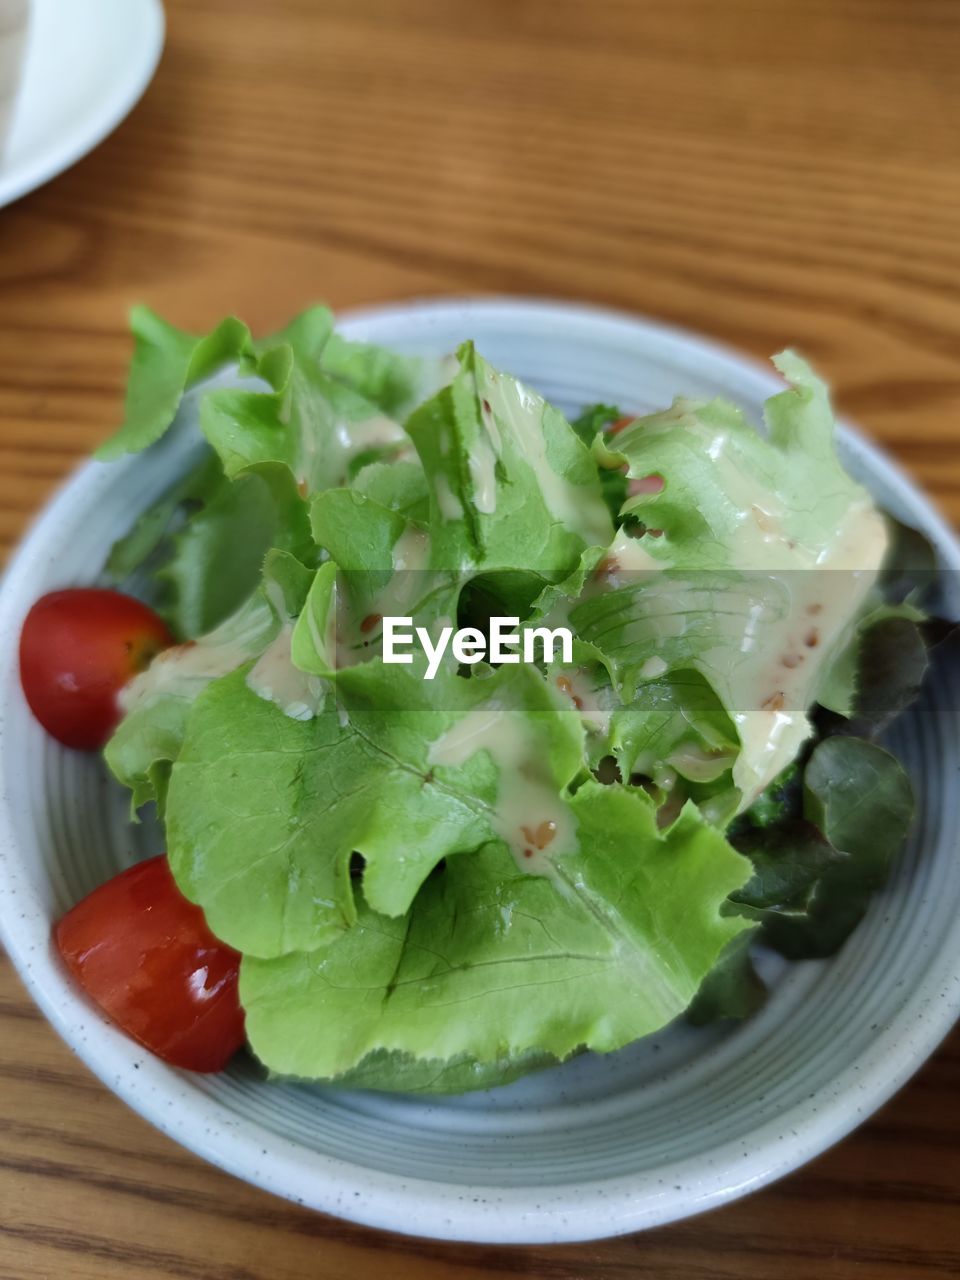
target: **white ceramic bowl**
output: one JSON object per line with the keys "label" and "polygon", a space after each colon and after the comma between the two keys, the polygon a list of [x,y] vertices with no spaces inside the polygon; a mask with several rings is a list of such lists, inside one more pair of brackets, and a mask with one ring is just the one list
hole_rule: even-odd
{"label": "white ceramic bowl", "polygon": [[29,0],[0,0],[0,160],[2,160],[8,127],[20,81],[24,46],[27,33],[29,14]]}
{"label": "white ceramic bowl", "polygon": [[[42,515],[10,566],[0,596],[0,921],[5,945],[38,1003],[71,1047],[129,1105],[186,1147],[248,1181],[309,1206],[375,1226],[441,1238],[502,1243],[591,1239],[664,1223],[722,1203],[783,1175],[843,1136],[892,1094],[933,1050],[960,1009],[960,789],[960,726],[956,677],[945,676],[896,730],[894,745],[915,777],[921,813],[890,884],[846,946],[833,960],[782,967],[769,1005],[746,1025],[699,1031],[681,1025],[610,1057],[587,1057],[489,1094],[434,1101],[263,1083],[243,1060],[219,1077],[192,1076],[164,1066],[109,1025],[68,982],[50,942],[51,924],[69,905],[157,842],[157,832],[126,824],[126,796],[108,782],[99,760],[62,750],[32,722],[19,689],[15,652],[22,618],[34,598],[52,588],[95,581],[111,541],[182,467],[191,442],[176,432],[145,458],[84,467]],[[778,384],[770,372],[719,347],[655,324],[592,309],[541,302],[469,301],[393,306],[350,315],[344,331],[414,353],[443,352],[470,335],[491,359],[523,377],[568,410],[597,398],[636,410],[667,404],[675,392],[727,395],[755,413]],[[960,545],[923,496],[876,450],[847,430],[842,441],[848,464],[891,510],[924,529],[937,545],[945,570],[960,569]],[[197,413],[193,394],[183,408],[184,419]]]}

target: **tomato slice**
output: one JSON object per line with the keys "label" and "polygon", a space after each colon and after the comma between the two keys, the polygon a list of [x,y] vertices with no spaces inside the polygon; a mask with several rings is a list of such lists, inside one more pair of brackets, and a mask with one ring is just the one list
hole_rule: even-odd
{"label": "tomato slice", "polygon": [[201,909],[187,900],[178,889],[164,855],[147,860],[115,876],[68,911],[55,928],[55,941],[65,962],[84,990],[123,1030],[167,1063],[200,1072],[220,1071],[244,1041],[244,1015],[238,998],[239,953],[217,940],[207,926]]}
{"label": "tomato slice", "polygon": [[36,602],[26,617],[20,637],[21,684],[32,713],[52,736],[69,747],[94,751],[104,745],[121,717],[118,692],[135,674],[145,668],[157,653],[174,642],[164,622],[146,605],[119,592],[95,588],[76,588],[50,593]]}

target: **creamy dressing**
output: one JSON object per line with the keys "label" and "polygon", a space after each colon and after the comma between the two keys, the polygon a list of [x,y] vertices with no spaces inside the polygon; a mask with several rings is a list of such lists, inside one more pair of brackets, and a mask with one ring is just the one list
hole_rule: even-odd
{"label": "creamy dressing", "polygon": [[392,548],[392,563],[395,571],[421,571],[427,567],[430,554],[430,539],[427,533],[411,525],[400,536]]}
{"label": "creamy dressing", "polygon": [[[414,454],[412,443],[399,423],[383,415],[375,415],[368,418],[355,421],[339,420],[334,423],[331,437],[327,425],[316,421],[305,424],[301,433],[295,474],[301,492],[306,494],[320,487],[345,484],[350,462],[363,453],[379,449],[390,450],[394,460],[412,458]],[[323,468],[318,475],[317,462],[320,438],[324,438]]]}
{"label": "creamy dressing", "polygon": [[479,436],[475,441],[468,458],[468,464],[473,491],[474,504],[477,510],[484,514],[494,514],[497,503],[496,480],[496,466],[497,456],[487,436]]}
{"label": "creamy dressing", "polygon": [[699,744],[691,741],[683,744],[668,756],[666,763],[674,772],[691,781],[706,782],[714,781],[724,773],[733,764],[733,753],[721,751],[708,751]]}
{"label": "creamy dressing", "polygon": [[[146,670],[136,676],[120,691],[118,701],[123,714],[128,714],[160,694],[195,698],[205,684],[235,670],[264,648],[275,633],[277,623],[269,605],[261,599],[253,597],[221,625],[196,641],[170,647],[157,655]],[[268,591],[277,585],[271,583]]]}
{"label": "creamy dressing", "polygon": [[[718,631],[717,645],[701,653],[693,664],[705,673],[730,710],[742,747],[733,768],[733,781],[742,793],[742,810],[792,761],[812,729],[806,712],[814,700],[825,669],[838,652],[877,577],[887,546],[885,523],[868,499],[854,501],[829,541],[811,552],[771,526],[759,527],[751,505],[744,514],[754,526],[734,555],[734,567],[744,578],[730,587],[725,609],[723,587],[712,602],[707,588],[679,579],[656,585],[656,607],[652,599],[624,629],[624,641],[641,645],[682,638],[688,624],[712,607]],[[640,679],[653,679],[665,673],[667,663],[656,653],[639,667]],[[728,608],[729,624],[723,622]]]}
{"label": "creamy dressing", "polygon": [[658,655],[654,655],[647,659],[642,665],[639,672],[640,677],[645,680],[651,680],[656,679],[665,674],[668,669],[668,665],[664,659]]}
{"label": "creamy dressing", "polygon": [[631,575],[651,573],[669,567],[667,558],[659,559],[651,554],[647,540],[650,535],[646,534],[639,538],[630,536],[621,526],[609,548],[605,558],[597,568],[605,570],[603,575],[611,586],[620,586],[620,575],[625,574]]}
{"label": "creamy dressing", "polygon": [[[248,634],[225,640],[218,631],[195,642],[172,647],[158,654],[147,670],[136,677],[122,690],[119,699],[124,714],[129,714],[160,694],[194,698],[213,680],[225,676],[249,661],[261,646]],[[296,719],[308,719],[316,714],[323,702],[324,683],[315,677],[309,677],[293,666],[289,648],[293,625],[287,622],[267,644],[267,630],[253,633],[266,645],[247,677],[248,687],[259,696],[276,703],[284,713]]]}
{"label": "creamy dressing", "polygon": [[[371,640],[383,617],[375,612],[359,617],[359,612],[344,593],[337,592],[327,617],[327,645],[326,652],[335,670],[343,670],[364,660],[367,655],[363,646]],[[364,631],[365,623],[369,635]]]}
{"label": "creamy dressing", "polygon": [[[743,809],[788,765],[812,730],[806,712],[816,695],[824,670],[840,649],[875,580],[885,549],[885,530],[877,512],[859,513],[851,518],[861,528],[852,564],[843,549],[848,545],[842,534],[834,543],[835,554],[806,569],[796,562],[793,568],[748,572],[743,586],[748,594],[739,602],[731,600],[730,625],[720,630],[716,645],[700,654],[694,663],[712,682],[730,710],[742,747],[734,768],[734,781],[743,793]],[[664,643],[683,636],[688,620],[702,614],[705,607],[703,592],[681,581],[662,584],[671,600],[660,617],[642,613],[624,628],[625,642],[639,644]],[[651,655],[638,669],[642,681],[664,675],[668,663],[658,654]]]}
{"label": "creamy dressing", "polygon": [[343,457],[348,460],[360,453],[373,449],[408,444],[408,438],[404,430],[397,422],[383,415],[377,415],[366,419],[354,422],[338,422],[335,429],[336,438],[343,452]]}
{"label": "creamy dressing", "polygon": [[[731,633],[701,660],[731,708],[742,748],[734,767],[734,780],[743,795],[743,809],[790,763],[812,730],[807,714],[827,664],[836,654],[875,581],[887,547],[886,525],[866,494],[845,477],[825,476],[823,484],[837,486],[816,495],[817,505],[833,504],[840,513],[835,531],[824,541],[819,537],[823,521],[805,523],[801,509],[786,509],[780,496],[736,456],[734,432],[707,430],[694,416],[687,415],[683,427],[698,434],[716,473],[717,483],[733,512],[729,539],[731,568],[742,573],[755,598],[738,618],[743,634]],[[675,614],[698,608],[695,591],[680,585]],[[618,571],[634,567],[612,547],[607,559],[618,563],[606,579],[609,586],[619,586]],[[640,669],[642,679],[663,673],[655,656]],[[787,604],[779,611],[769,606],[778,598]],[[644,623],[637,622],[637,640],[644,634]],[[731,642],[738,644],[740,660],[731,652]],[[676,422],[668,422],[663,429],[676,429]],[[657,626],[662,639],[670,633]],[[671,633],[680,635],[670,619]],[[681,599],[689,589],[689,604]]]}
{"label": "creamy dressing", "polygon": [[251,657],[249,648],[240,642],[212,643],[204,638],[196,642],[171,647],[158,654],[147,669],[128,682],[120,692],[118,700],[124,715],[129,714],[157,696],[164,694],[193,698],[208,683],[235,670]]}
{"label": "creamy dressing", "polygon": [[391,552],[393,573],[388,582],[365,602],[362,613],[355,601],[338,596],[328,616],[328,628],[333,626],[333,644],[328,637],[326,653],[336,654],[336,668],[345,668],[365,659],[380,635],[384,616],[399,617],[409,616],[428,592],[435,577],[429,570],[431,543],[429,535],[418,527],[408,526],[394,544]]}
{"label": "creamy dressing", "polygon": [[587,668],[567,668],[555,678],[556,685],[565,696],[569,698],[580,715],[587,730],[607,736],[614,711],[622,704],[610,684],[599,684]]}
{"label": "creamy dressing", "polygon": [[[698,434],[717,474],[717,486],[727,498],[730,525],[721,536],[730,548],[729,568],[744,575],[745,598],[730,613],[733,628],[721,634],[716,648],[702,655],[699,662],[730,708],[742,746],[733,771],[745,808],[793,758],[812,730],[807,714],[827,666],[840,649],[877,576],[887,545],[886,526],[867,495],[845,477],[825,475],[826,489],[814,497],[818,506],[838,511],[836,529],[823,539],[823,519],[805,522],[802,509],[786,509],[780,496],[738,460],[731,431],[707,431],[694,417],[687,418],[684,429]],[[704,592],[691,583],[676,581],[661,586],[675,598],[662,611],[648,607],[624,630],[627,642],[648,643],[654,634],[661,642],[683,634],[685,616],[693,618],[705,608]],[[658,561],[649,551],[649,534],[632,540],[621,530],[587,585],[584,597],[624,585],[630,574],[670,567],[668,557]],[[640,667],[640,679],[656,678],[668,668],[663,658],[655,654]],[[714,769],[712,761],[695,762],[685,757],[679,771]]]}
{"label": "creamy dressing", "polygon": [[560,617],[565,621],[580,602],[634,583],[650,574],[670,567],[669,559],[656,559],[643,544],[648,535],[638,538],[630,536],[622,527],[587,579],[578,599],[567,602],[558,602],[558,606],[551,610],[551,618],[554,622]]}
{"label": "creamy dressing", "polygon": [[359,455],[376,450],[388,451],[391,461],[407,461],[416,457],[412,442],[400,424],[382,414],[354,422],[338,422],[335,429],[339,455],[336,468],[337,474],[334,483],[346,483],[350,463]]}
{"label": "creamy dressing", "polygon": [[502,453],[502,438],[496,418],[489,401],[481,396],[481,422],[495,452],[499,457]]}
{"label": "creamy dressing", "polygon": [[378,616],[407,616],[425,593],[427,584],[423,576],[429,564],[431,545],[429,534],[411,525],[402,533],[392,549],[394,574],[386,585],[376,596],[374,611]]}
{"label": "creamy dressing", "polygon": [[[755,540],[758,529],[772,541],[776,541],[780,523],[786,513],[777,495],[755,475],[741,466],[735,454],[728,447],[731,441],[730,433],[725,431],[709,432],[698,424],[697,433],[708,440],[706,452],[713,464],[717,477],[717,486],[739,513],[741,528]],[[759,567],[754,564],[748,567]]]}
{"label": "creamy dressing", "polygon": [[812,729],[805,712],[815,697],[819,679],[828,661],[832,659],[875,582],[888,545],[885,522],[867,497],[854,503],[830,540],[814,554],[774,534],[759,539],[767,555],[754,555],[746,567],[767,572],[785,587],[790,606],[781,618],[767,622],[759,635],[744,634],[744,646],[752,660],[738,663],[729,675],[729,699],[743,750],[734,770],[734,779],[744,796],[742,807],[746,807],[793,758]]}
{"label": "creamy dressing", "polygon": [[502,437],[493,411],[488,400],[482,398],[480,417],[483,434],[477,437],[469,453],[468,464],[473,489],[474,503],[478,511],[484,514],[494,514],[497,503],[496,480],[496,464],[502,453]]}
{"label": "creamy dressing", "polygon": [[[309,425],[305,424],[295,442],[296,456],[294,472],[299,491],[303,497],[315,487],[316,475],[316,460],[318,452],[317,434],[318,428],[315,421]],[[292,399],[289,393],[285,399],[278,416],[283,425],[289,425],[291,413]]]}
{"label": "creamy dressing", "polygon": [[532,734],[529,713],[492,706],[466,713],[430,746],[427,762],[432,766],[458,768],[480,751],[486,751],[499,773],[496,805],[490,816],[491,826],[510,849],[521,870],[529,874],[550,874],[552,856],[576,849],[576,828],[572,815],[558,794],[544,767],[544,746]]}
{"label": "creamy dressing", "polygon": [[459,498],[453,491],[449,481],[445,474],[438,472],[433,479],[434,492],[440,514],[445,521],[455,521],[461,519],[463,515],[463,506]]}
{"label": "creamy dressing", "polygon": [[247,675],[246,685],[259,697],[276,704],[285,715],[296,720],[308,720],[314,718],[323,707],[327,686],[319,677],[307,675],[293,664],[291,653],[292,624],[288,623],[283,626]]}

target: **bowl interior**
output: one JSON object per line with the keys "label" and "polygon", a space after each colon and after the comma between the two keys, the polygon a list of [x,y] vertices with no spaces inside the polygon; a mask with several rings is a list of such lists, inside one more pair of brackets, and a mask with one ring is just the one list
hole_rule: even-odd
{"label": "bowl interior", "polygon": [[[616,1055],[586,1057],[490,1093],[431,1100],[262,1082],[254,1065],[242,1059],[220,1077],[191,1077],[156,1062],[108,1025],[67,983],[49,943],[50,925],[63,910],[122,866],[162,846],[155,826],[128,824],[126,794],[108,780],[100,761],[62,750],[32,723],[15,674],[19,623],[33,599],[51,588],[95,581],[111,542],[185,465],[194,444],[189,429],[176,432],[148,455],[109,467],[89,464],[47,510],[10,568],[0,598],[0,921],[10,953],[48,1016],[91,1067],[129,1103],[184,1144],[239,1175],[295,1200],[368,1223],[433,1236],[502,1242],[577,1239],[628,1231],[680,1217],[741,1193],[794,1167],[846,1132],[901,1084],[946,1031],[959,1005],[960,860],[956,857],[960,739],[956,674],[946,669],[895,731],[893,743],[918,788],[919,817],[893,877],[849,942],[832,961],[790,965],[768,961],[773,994],[765,1009],[744,1025],[695,1030],[681,1023]],[[346,332],[414,353],[439,353],[472,336],[487,357],[518,374],[568,411],[598,399],[635,411],[666,405],[676,392],[727,395],[759,419],[762,400],[780,385],[769,372],[713,345],[625,317],[557,304],[476,302],[396,306],[347,318]],[[948,607],[957,610],[952,571],[960,567],[958,545],[924,499],[875,451],[850,432],[843,442],[848,465],[891,511],[930,534],[941,554]],[[197,412],[193,393],[181,410],[185,428]]]}

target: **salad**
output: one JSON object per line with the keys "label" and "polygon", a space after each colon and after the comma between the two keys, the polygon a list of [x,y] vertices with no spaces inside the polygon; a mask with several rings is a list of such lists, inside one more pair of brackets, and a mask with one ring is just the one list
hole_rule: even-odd
{"label": "salad", "polygon": [[[124,871],[67,912],[54,935],[66,965],[93,1000],[142,1044],[176,1066],[218,1071],[245,1042],[269,1074],[352,1087],[450,1093],[496,1085],[585,1051],[612,1052],[684,1015],[696,1022],[749,1015],[766,995],[754,961],[761,947],[795,959],[831,955],[857,925],[907,834],[913,802],[907,775],[877,737],[919,691],[932,635],[922,593],[933,563],[923,538],[886,517],[837,460],[828,390],[794,352],[774,359],[786,386],[768,401],[760,432],[730,403],[683,398],[648,416],[597,403],[568,418],[466,342],[452,357],[419,360],[342,338],[319,306],[264,340],[231,318],[203,337],[186,334],[139,308],[124,425],[99,453],[104,460],[151,448],[174,424],[185,390],[225,367],[237,374],[202,391],[193,465],[112,549],[101,586],[60,590],[36,602],[22,628],[21,671],[26,699],[42,725],[70,748],[103,751],[109,770],[130,793],[132,821],[151,806],[163,825],[166,853]],[[516,633],[497,659],[483,645],[504,618]],[[423,640],[391,658],[388,642],[399,624]],[[558,629],[570,636],[568,651],[526,645]]]}

